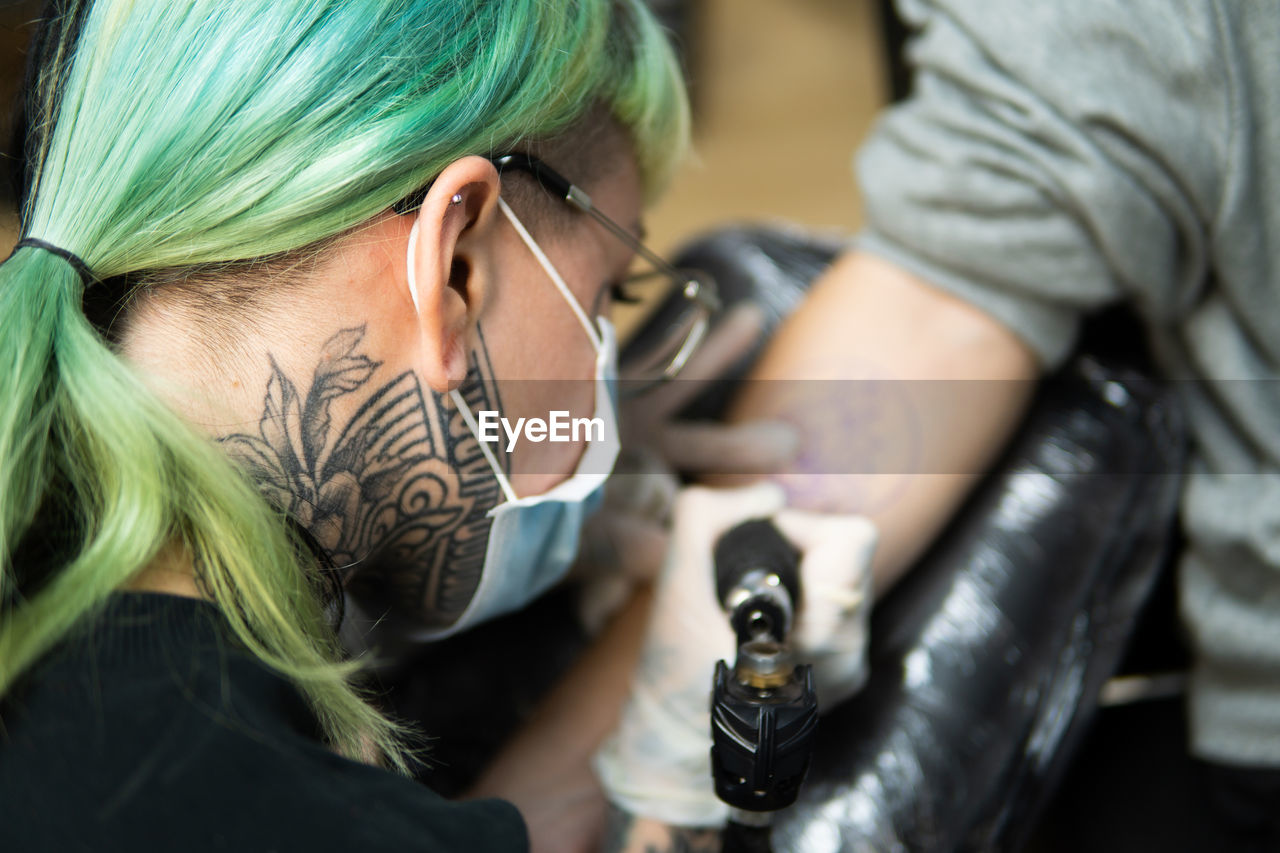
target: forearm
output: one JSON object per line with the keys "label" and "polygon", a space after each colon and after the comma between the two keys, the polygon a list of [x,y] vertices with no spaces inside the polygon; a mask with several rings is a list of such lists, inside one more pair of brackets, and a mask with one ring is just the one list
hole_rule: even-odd
{"label": "forearm", "polygon": [[[620,709],[628,694],[647,623],[651,596],[647,587],[642,587],[611,620],[597,639],[542,702],[531,719],[506,746],[467,795],[503,798],[515,803],[527,820],[534,850],[567,850],[573,845],[602,837],[606,815],[606,802],[590,765],[591,756],[616,725]],[[564,837],[568,829],[574,837],[572,841]]]}
{"label": "forearm", "polygon": [[596,749],[616,725],[621,707],[628,694],[649,616],[651,593],[643,586],[613,618],[595,642],[550,693],[527,723],[465,796],[470,797],[501,797],[514,803],[526,819],[534,851],[600,850],[604,853],[718,853],[721,833],[715,830],[672,827],[661,822],[634,816],[608,805],[589,763]]}
{"label": "forearm", "polygon": [[786,487],[792,505],[814,509],[862,513],[876,521],[880,536],[874,569],[877,594],[887,590],[935,537],[1015,428],[1026,406],[1037,370],[1033,355],[1016,336],[986,315],[875,256],[854,252],[841,257],[814,286],[802,306],[784,323],[752,374],[731,410],[730,421],[783,417],[801,428],[802,452],[794,467],[770,476]]}
{"label": "forearm", "polygon": [[604,840],[601,849],[602,853],[718,853],[721,849],[721,831],[714,829],[700,829],[673,827],[660,821],[634,816],[611,805]]}

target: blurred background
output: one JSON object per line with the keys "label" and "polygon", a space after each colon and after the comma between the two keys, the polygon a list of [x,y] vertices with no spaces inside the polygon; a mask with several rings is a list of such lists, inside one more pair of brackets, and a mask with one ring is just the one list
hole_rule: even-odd
{"label": "blurred background", "polygon": [[781,219],[818,227],[851,230],[860,222],[859,204],[851,176],[851,154],[888,96],[879,2],[871,0],[653,0],[660,13],[667,16],[684,55],[695,117],[695,154],[650,217],[649,227],[659,248],[668,249],[691,234],[729,219]]}
{"label": "blurred background", "polygon": [[9,176],[14,150],[12,137],[13,113],[22,81],[26,49],[33,30],[32,20],[39,14],[41,3],[28,0],[0,2],[0,108],[0,154],[5,160],[5,167],[0,173],[0,246],[6,256],[18,238],[18,222],[14,192]]}

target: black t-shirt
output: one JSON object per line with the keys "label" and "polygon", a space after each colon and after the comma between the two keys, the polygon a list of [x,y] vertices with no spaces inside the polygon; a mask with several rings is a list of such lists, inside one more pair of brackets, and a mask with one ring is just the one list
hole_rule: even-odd
{"label": "black t-shirt", "polygon": [[255,851],[464,851],[471,852],[528,850],[525,824],[512,804],[498,800],[459,802],[445,800],[418,783],[336,755],[317,740],[315,720],[297,689],[236,647],[221,611],[209,602],[154,593],[113,593],[102,616],[50,654],[0,706],[0,851]]}

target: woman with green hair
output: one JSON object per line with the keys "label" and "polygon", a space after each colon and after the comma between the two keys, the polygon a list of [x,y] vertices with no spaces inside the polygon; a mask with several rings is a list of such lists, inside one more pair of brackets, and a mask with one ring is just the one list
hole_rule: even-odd
{"label": "woman with green hair", "polygon": [[[345,585],[376,586],[422,637],[440,637],[525,604],[561,576],[617,450],[610,385],[617,351],[605,316],[636,251],[658,263],[637,240],[642,203],[660,189],[686,144],[686,101],[669,46],[640,0],[54,0],[33,43],[23,103],[22,240],[0,268],[0,737],[0,849],[32,849],[521,849],[527,830],[514,808],[498,800],[447,803],[402,776],[412,760],[410,733],[365,696],[336,633]],[[667,375],[685,359],[700,327],[692,323],[652,356]],[[688,282],[692,318],[711,304]],[[569,439],[554,440],[556,412],[574,427]],[[535,846],[548,843],[524,804]]]}

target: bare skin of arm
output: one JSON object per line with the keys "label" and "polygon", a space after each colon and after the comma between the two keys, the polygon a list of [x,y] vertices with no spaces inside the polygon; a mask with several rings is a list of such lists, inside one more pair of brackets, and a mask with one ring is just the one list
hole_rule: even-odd
{"label": "bare skin of arm", "polygon": [[[1011,331],[981,311],[884,260],[866,253],[852,252],[841,257],[814,285],[805,301],[780,329],[752,374],[758,382],[747,383],[730,412],[730,421],[784,418],[799,426],[803,451],[795,466],[771,477],[787,488],[791,504],[800,508],[862,513],[876,522],[880,535],[873,571],[878,596],[898,580],[942,528],[1018,425],[1039,373],[1034,355]],[[710,481],[728,484],[739,480],[721,477]]]}
{"label": "bare skin of arm", "polygon": [[577,851],[635,851],[639,853],[715,853],[721,848],[718,830],[680,828],[627,814],[609,807],[591,768],[591,756],[617,723],[643,643],[652,595],[647,587],[642,587],[612,619],[597,639],[544,700],[526,726],[505,746],[502,752],[465,796],[470,797],[500,797],[515,803],[527,821],[533,853],[573,853]]}
{"label": "bare skin of arm", "polygon": [[[769,381],[748,383],[730,415],[733,421],[784,417],[801,427],[802,439],[819,450],[802,455],[797,469],[776,476],[800,507],[865,513],[877,523],[881,537],[874,568],[877,592],[888,590],[933,539],[1017,426],[1033,388],[1038,366],[1026,346],[996,320],[888,263],[866,254],[850,253],[836,262],[772,340],[753,377]],[[541,848],[540,834],[569,813],[588,819],[592,835],[605,826],[605,806],[589,766],[589,758],[616,720],[643,636],[646,596],[632,602],[558,687],[531,724],[512,743],[472,792],[476,795],[499,795],[514,800],[529,818],[537,849],[591,849],[589,839],[550,838]],[[718,851],[718,833],[670,827],[616,812],[608,817],[603,850]],[[856,455],[873,446],[892,461],[881,471]],[[873,417],[858,416],[862,404],[878,409]]]}
{"label": "bare skin of arm", "polygon": [[527,725],[508,744],[466,795],[470,797],[501,797],[515,803],[527,821],[533,851],[568,853],[575,851],[718,851],[718,832],[676,828],[610,811],[589,763],[597,747],[615,727],[645,635],[651,597],[648,587],[642,587],[613,618],[592,646],[543,701]]}
{"label": "bare skin of arm", "polygon": [[542,701],[530,720],[506,745],[465,796],[469,797],[500,797],[515,803],[525,818],[529,830],[532,850],[590,850],[604,830],[605,800],[589,764],[596,747],[615,726],[636,665],[645,630],[651,597],[647,588],[640,589],[611,620],[595,641]]}

